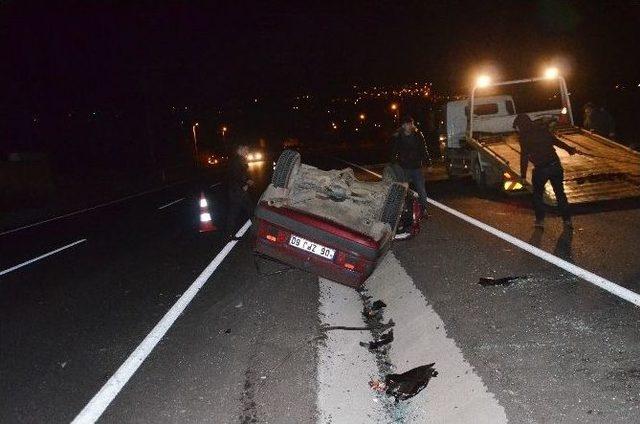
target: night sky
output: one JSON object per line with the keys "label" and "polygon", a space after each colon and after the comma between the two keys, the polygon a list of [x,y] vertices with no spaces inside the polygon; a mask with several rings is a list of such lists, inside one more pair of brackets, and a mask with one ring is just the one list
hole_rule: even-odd
{"label": "night sky", "polygon": [[464,87],[475,68],[488,68],[501,77],[536,75],[546,61],[562,62],[566,74],[577,83],[640,80],[637,43],[640,38],[640,7],[638,2],[589,2],[542,0],[528,2],[441,1],[433,2],[344,2],[267,6],[261,2],[140,2],[134,6],[124,6],[122,2],[48,2],[34,5],[27,1],[3,1],[2,6],[2,66],[9,79],[9,97],[12,107],[45,110],[59,110],[121,104],[148,95],[158,102],[209,103],[241,97],[288,95],[308,91],[333,91],[355,84],[399,83],[416,80],[430,80],[444,89]]}

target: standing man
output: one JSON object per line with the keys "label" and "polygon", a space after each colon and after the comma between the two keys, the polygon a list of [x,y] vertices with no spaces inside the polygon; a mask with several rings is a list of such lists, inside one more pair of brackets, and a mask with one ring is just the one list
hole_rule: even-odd
{"label": "standing man", "polygon": [[392,155],[392,162],[398,162],[404,173],[405,181],[412,183],[418,194],[423,210],[423,216],[427,216],[425,212],[427,205],[427,195],[425,187],[425,179],[422,172],[423,160],[428,154],[423,134],[417,129],[411,116],[404,116],[399,130],[394,133],[392,137],[393,148]]}
{"label": "standing man", "polygon": [[249,152],[248,146],[244,144],[238,144],[232,154],[228,165],[227,174],[227,188],[229,203],[225,228],[225,236],[228,238],[233,238],[237,229],[236,226],[239,219],[244,219],[251,216],[254,207],[249,197],[248,192],[249,187],[254,186],[254,181],[249,178],[248,169],[247,156]]}
{"label": "standing man", "polygon": [[566,228],[571,229],[572,225],[568,202],[565,194],[563,184],[564,172],[559,158],[553,146],[557,146],[565,150],[571,155],[576,154],[576,149],[559,140],[546,128],[533,122],[527,114],[518,114],[512,126],[519,132],[519,139],[521,150],[521,161],[520,165],[522,178],[525,179],[529,160],[534,164],[532,179],[533,189],[533,204],[535,212],[535,228],[544,228],[545,211],[543,201],[543,195],[546,182],[550,181],[556,197],[559,210]]}
{"label": "standing man", "polygon": [[588,102],[584,107],[584,113],[583,126],[584,128],[604,137],[615,138],[615,124],[613,118],[603,106],[597,107],[593,102]]}

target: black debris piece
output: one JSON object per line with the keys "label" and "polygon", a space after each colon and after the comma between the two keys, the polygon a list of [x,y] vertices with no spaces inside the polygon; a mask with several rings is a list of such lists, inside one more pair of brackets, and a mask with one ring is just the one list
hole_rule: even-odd
{"label": "black debris piece", "polygon": [[497,278],[491,277],[481,277],[478,283],[483,286],[495,286],[499,285],[504,286],[508,286],[521,279],[526,278],[526,276],[512,276],[510,277]]}
{"label": "black debris piece", "polygon": [[320,331],[345,330],[358,331],[366,331],[377,330],[382,332],[393,327],[395,324],[391,318],[388,323],[384,324],[377,324],[361,327],[339,326],[325,326],[320,328]]}
{"label": "black debris piece", "polygon": [[379,300],[377,300],[370,306],[372,307],[365,306],[362,313],[364,317],[368,319],[372,318],[381,313],[383,308],[387,306],[383,301]]}
{"label": "black debris piece", "polygon": [[230,334],[231,333],[231,329],[227,329],[225,330],[224,331],[225,334]]}
{"label": "black debris piece", "polygon": [[387,333],[383,334],[375,340],[368,343],[360,342],[361,346],[367,347],[371,350],[375,350],[382,346],[386,345],[392,342],[394,338],[393,334],[393,330],[391,330]]}
{"label": "black debris piece", "polygon": [[433,367],[435,363],[429,364],[414,368],[402,374],[389,374],[385,376],[386,391],[387,395],[394,396],[397,403],[400,400],[406,400],[416,395],[426,387],[431,378],[435,377],[439,374]]}
{"label": "black debris piece", "polygon": [[387,306],[384,302],[380,300],[377,300],[372,304],[371,309],[374,310],[379,310]]}

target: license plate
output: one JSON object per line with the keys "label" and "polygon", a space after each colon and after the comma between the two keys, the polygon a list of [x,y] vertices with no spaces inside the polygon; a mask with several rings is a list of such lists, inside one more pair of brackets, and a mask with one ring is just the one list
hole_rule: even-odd
{"label": "license plate", "polygon": [[321,245],[310,241],[296,235],[292,235],[289,242],[290,245],[298,248],[312,253],[319,256],[330,260],[334,258],[335,250]]}

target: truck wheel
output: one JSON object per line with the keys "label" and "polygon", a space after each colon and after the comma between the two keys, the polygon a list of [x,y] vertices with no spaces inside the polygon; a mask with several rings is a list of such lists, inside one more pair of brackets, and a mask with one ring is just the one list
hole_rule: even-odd
{"label": "truck wheel", "polygon": [[384,223],[389,224],[391,228],[395,231],[398,221],[400,215],[403,207],[406,194],[406,189],[402,184],[393,183],[388,192],[382,212],[381,221]]}
{"label": "truck wheel", "polygon": [[473,170],[473,178],[476,184],[479,188],[484,189],[488,188],[486,172],[481,169],[480,163],[477,158],[474,163]]}
{"label": "truck wheel", "polygon": [[301,160],[298,152],[290,150],[284,150],[281,154],[276,164],[272,177],[272,183],[275,188],[288,188],[292,177],[297,171],[300,165]]}

